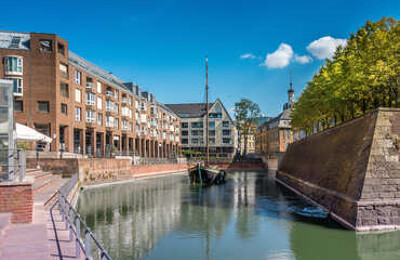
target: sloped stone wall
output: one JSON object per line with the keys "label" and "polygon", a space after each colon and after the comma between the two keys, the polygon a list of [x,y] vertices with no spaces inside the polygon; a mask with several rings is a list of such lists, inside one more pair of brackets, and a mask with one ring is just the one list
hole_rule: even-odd
{"label": "sloped stone wall", "polygon": [[380,109],[373,113],[312,136],[290,145],[277,173],[277,180],[297,192],[305,196],[330,211],[332,216],[342,224],[352,229],[359,230],[369,230],[392,229],[400,226],[400,202],[396,202],[400,197],[400,167],[398,145],[400,133],[400,109]]}

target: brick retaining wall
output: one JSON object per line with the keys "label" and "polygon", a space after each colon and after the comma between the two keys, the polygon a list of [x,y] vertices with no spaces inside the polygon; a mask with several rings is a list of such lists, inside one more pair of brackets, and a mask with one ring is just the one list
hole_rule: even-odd
{"label": "brick retaining wall", "polygon": [[33,211],[33,200],[32,183],[20,183],[4,182],[0,184],[0,212],[12,212],[11,223],[28,223],[32,221]]}

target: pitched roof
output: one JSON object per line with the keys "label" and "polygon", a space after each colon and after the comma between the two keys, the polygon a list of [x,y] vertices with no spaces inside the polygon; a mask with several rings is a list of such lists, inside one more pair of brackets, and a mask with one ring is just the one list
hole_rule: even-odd
{"label": "pitched roof", "polygon": [[[167,108],[168,107],[178,115],[183,118],[200,117],[204,116],[206,111],[205,107],[207,103],[187,103],[185,104],[166,104]],[[214,103],[209,103],[209,108],[211,108],[212,107]]]}

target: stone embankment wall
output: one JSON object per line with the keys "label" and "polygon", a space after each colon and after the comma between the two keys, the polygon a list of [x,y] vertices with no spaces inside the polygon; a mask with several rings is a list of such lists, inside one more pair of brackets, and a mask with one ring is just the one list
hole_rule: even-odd
{"label": "stone embankment wall", "polygon": [[[60,174],[64,176],[71,176],[75,173],[79,172],[79,179],[81,183],[87,185],[114,182],[145,176],[165,174],[186,170],[188,167],[187,163],[175,164],[169,163],[165,164],[143,165],[132,165],[132,160],[126,159],[87,158],[65,158],[61,159],[43,158],[40,162],[41,169],[45,171],[50,171],[54,174]],[[34,168],[36,165],[36,159],[27,159],[27,168]]]}
{"label": "stone embankment wall", "polygon": [[11,223],[28,223],[32,221],[33,211],[33,192],[32,183],[1,182],[0,185],[0,213],[11,212]]}
{"label": "stone embankment wall", "polygon": [[373,113],[346,123],[339,126],[311,136],[290,145],[277,173],[277,180],[291,189],[301,194],[330,211],[333,218],[350,229],[361,231],[373,230],[394,229],[400,228],[400,163],[399,159],[400,109],[380,109]]}

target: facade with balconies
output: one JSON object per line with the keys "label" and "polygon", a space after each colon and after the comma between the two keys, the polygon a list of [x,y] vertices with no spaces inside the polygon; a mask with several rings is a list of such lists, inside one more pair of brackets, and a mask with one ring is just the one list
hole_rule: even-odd
{"label": "facade with balconies", "polygon": [[108,156],[112,154],[129,155],[135,154],[145,157],[167,157],[180,152],[180,144],[176,137],[181,135],[174,131],[174,140],[164,140],[161,135],[161,119],[160,115],[165,114],[177,120],[169,122],[168,128],[179,126],[180,122],[176,114],[155,99],[154,95],[148,92],[142,92],[140,87],[130,82],[124,82],[110,73],[92,64],[81,57],[69,51],[67,41],[54,34],[6,32],[0,32],[0,56],[2,60],[0,67],[0,78],[5,78],[13,80],[14,86],[14,97],[15,117],[17,122],[28,126],[50,136],[53,140],[48,148],[49,152],[60,153],[71,153],[97,157]]}

